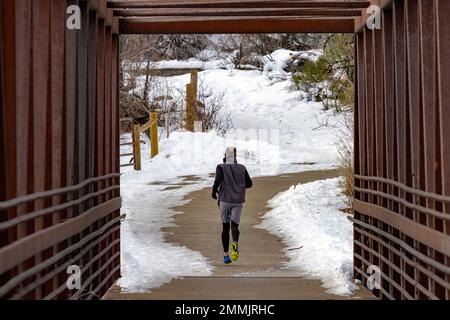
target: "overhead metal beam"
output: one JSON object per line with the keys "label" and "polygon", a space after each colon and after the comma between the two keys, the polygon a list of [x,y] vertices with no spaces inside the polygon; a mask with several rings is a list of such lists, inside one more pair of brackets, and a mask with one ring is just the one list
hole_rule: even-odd
{"label": "overhead metal beam", "polygon": [[162,19],[158,18],[130,18],[120,19],[120,34],[175,34],[198,33],[307,33],[354,33],[354,18],[348,18],[331,19],[321,18],[290,18],[282,17],[240,18],[209,18],[190,18],[171,17]]}
{"label": "overhead metal beam", "polygon": [[224,17],[229,16],[308,16],[315,17],[319,16],[324,17],[361,17],[361,9],[341,9],[295,8],[284,8],[280,9],[268,8],[229,8],[223,9],[204,8],[200,9],[192,8],[183,8],[181,9],[175,8],[169,9],[120,9],[114,10],[114,15],[120,17],[153,17],[176,16],[191,16],[195,17],[202,16]]}
{"label": "overhead metal beam", "polygon": [[207,0],[190,0],[184,1],[180,0],[168,1],[125,1],[108,1],[108,7],[115,9],[121,8],[124,9],[139,8],[143,9],[148,8],[211,8],[215,9],[224,8],[331,8],[355,8],[362,9],[366,8],[370,5],[370,1],[298,1],[293,0],[287,1],[265,0],[256,1],[254,0],[247,1],[231,0],[221,0],[217,1]]}

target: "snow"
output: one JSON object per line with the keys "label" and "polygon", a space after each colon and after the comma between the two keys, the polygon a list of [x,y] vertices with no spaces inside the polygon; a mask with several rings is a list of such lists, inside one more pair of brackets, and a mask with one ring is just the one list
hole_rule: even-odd
{"label": "snow", "polygon": [[339,210],[345,208],[345,197],[339,192],[339,178],[337,178],[293,186],[288,190],[279,194],[269,201],[268,206],[273,209],[263,217],[263,221],[258,227],[263,228],[280,237],[289,249],[284,250],[290,259],[287,265],[288,268],[293,268],[301,272],[307,277],[321,280],[325,288],[327,288],[329,293],[340,295],[350,295],[356,289],[352,279],[353,229],[352,224],[345,213]]}
{"label": "snow", "polygon": [[158,287],[177,277],[194,275],[199,276],[211,274],[212,268],[204,257],[199,253],[177,245],[165,242],[161,228],[173,226],[173,211],[169,208],[183,203],[184,196],[195,189],[187,186],[177,190],[164,191],[164,186],[146,184],[144,179],[140,179],[139,174],[130,174],[123,177],[121,183],[121,191],[123,199],[123,205],[122,210],[127,216],[121,227],[122,278],[118,281],[123,290],[135,292],[148,291],[152,288]]}
{"label": "snow", "polygon": [[[121,227],[122,273],[120,284],[124,291],[146,291],[158,287],[174,278],[192,275],[209,275],[214,271],[208,260],[199,253],[178,245],[166,243],[161,228],[173,225],[174,207],[185,202],[184,197],[192,192],[212,185],[212,175],[217,164],[222,162],[223,152],[227,146],[236,146],[238,151],[238,161],[247,166],[250,176],[278,175],[283,173],[335,168],[337,159],[336,138],[342,118],[331,111],[324,111],[321,103],[305,101],[303,92],[292,90],[288,74],[281,69],[290,52],[281,50],[272,54],[273,63],[278,66],[275,71],[262,71],[225,70],[217,67],[217,61],[210,60],[209,69],[199,73],[199,82],[217,94],[223,95],[224,113],[230,113],[235,128],[222,137],[215,132],[197,133],[174,131],[167,139],[163,128],[159,128],[160,138],[158,156],[150,160],[149,139],[143,134],[142,155],[142,171],[136,173],[131,166],[122,169],[121,192],[123,200],[123,211],[127,216]],[[332,214],[333,204],[340,204],[332,189],[326,195],[321,191],[315,190],[321,201],[331,201],[317,207],[324,210],[323,216],[341,223],[339,219]],[[189,75],[170,77],[170,82],[183,93],[190,80]],[[348,292],[349,286],[342,274],[335,284],[344,286],[337,292]],[[187,67],[183,62],[160,62],[166,67]],[[121,153],[132,152],[132,146],[122,146]],[[182,188],[166,190],[166,186],[183,184]],[[341,256],[333,256],[340,264],[346,255],[343,251]],[[131,141],[130,134],[121,136],[122,142]],[[303,264],[302,268],[315,270],[316,266]],[[121,164],[128,163],[131,157],[122,157]],[[195,181],[191,181],[184,176],[195,176]],[[286,194],[299,197],[293,190]],[[325,224],[321,231],[328,236]],[[185,63],[201,63],[193,59]],[[313,52],[308,55],[316,56],[321,52]],[[329,268],[343,268],[342,264]],[[174,89],[173,97],[180,93]],[[302,249],[301,255],[309,251]],[[308,222],[314,225],[312,217]],[[303,211],[308,209],[306,202]],[[313,200],[309,205],[317,204]],[[327,243],[320,243],[324,248]]]}
{"label": "snow", "polygon": [[269,55],[259,58],[264,65],[264,71],[268,72],[269,71],[281,73],[284,73],[284,68],[286,68],[288,62],[292,57],[296,57],[308,59],[312,61],[317,61],[318,59],[323,53],[321,50],[312,50],[300,52],[283,49],[280,49],[275,51]]}
{"label": "snow", "polygon": [[[170,208],[185,203],[184,197],[191,192],[208,186],[210,182],[206,175],[203,180],[191,185],[186,183],[182,188],[171,190],[164,190],[169,185],[176,185],[183,182],[181,176],[185,174],[191,174],[189,165],[183,169],[183,159],[174,157],[169,162],[170,154],[170,139],[163,140],[161,146],[161,153],[154,160],[150,159],[149,139],[143,134],[142,154],[143,166],[143,171],[135,171],[129,168],[124,170],[121,179],[122,213],[127,215],[121,227],[121,242],[122,276],[119,283],[123,291],[134,292],[147,292],[168,282],[174,278],[193,275],[198,276],[206,276],[212,274],[212,268],[206,259],[199,253],[178,245],[168,243],[164,241],[164,234],[160,228],[174,226],[173,221],[175,212]],[[122,147],[122,153],[130,153],[131,147]],[[121,137],[128,142],[132,137],[128,134]],[[172,135],[171,139],[175,139],[176,135]]]}
{"label": "snow", "polygon": [[[235,130],[230,131],[227,140],[257,140],[266,143],[260,147],[268,146],[267,150],[260,149],[264,154],[277,150],[272,155],[280,169],[279,174],[302,163],[313,163],[320,167],[330,167],[336,164],[336,153],[335,138],[343,118],[339,115],[335,115],[333,110],[324,111],[322,103],[304,100],[304,92],[292,90],[290,81],[285,73],[282,77],[278,77],[272,72],[247,71],[237,70],[207,70],[199,73],[199,82],[205,91],[211,91],[218,95],[223,97],[224,108],[221,114],[230,113]],[[190,81],[189,75],[171,77],[170,83],[177,89],[172,94],[175,100],[181,99],[180,94],[184,92],[185,85]],[[220,160],[220,155],[212,152],[210,156]],[[206,134],[205,139],[210,143],[212,138]],[[268,159],[261,158],[261,165]],[[221,142],[221,137],[217,136],[217,140]],[[261,153],[255,156],[262,157]]]}
{"label": "snow", "polygon": [[[234,69],[234,65],[230,62],[236,53],[223,54],[219,57],[215,51],[208,49],[201,52],[195,57],[185,60],[162,60],[152,64],[152,69],[193,69],[210,70],[225,69],[227,70]],[[294,51],[283,49],[278,49],[269,55],[255,57],[262,63],[264,70],[281,71],[285,67],[288,60],[293,56],[297,56],[301,58],[306,58],[312,61],[316,61],[322,54],[322,50]],[[145,68],[145,64],[139,63],[133,63],[132,68]],[[248,64],[247,68],[251,69],[255,67]]]}
{"label": "snow", "polygon": [[204,69],[202,70],[209,69],[219,69],[225,66],[225,62],[221,60],[204,61],[193,58],[185,61],[169,60],[165,60],[157,62],[153,67],[156,69]]}

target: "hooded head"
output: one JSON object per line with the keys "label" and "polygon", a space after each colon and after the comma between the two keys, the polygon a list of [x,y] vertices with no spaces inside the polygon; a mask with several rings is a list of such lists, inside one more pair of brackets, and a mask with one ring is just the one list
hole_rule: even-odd
{"label": "hooded head", "polygon": [[225,151],[225,155],[224,162],[227,164],[233,164],[237,163],[236,158],[236,148],[234,147],[227,147]]}

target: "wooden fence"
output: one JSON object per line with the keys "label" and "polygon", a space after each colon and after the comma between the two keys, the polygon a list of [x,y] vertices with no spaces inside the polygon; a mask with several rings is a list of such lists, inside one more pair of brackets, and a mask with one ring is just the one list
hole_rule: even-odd
{"label": "wooden fence", "polygon": [[[124,157],[132,157],[129,162],[124,164],[120,164],[121,169],[122,168],[124,167],[135,166],[135,157],[134,143],[125,141],[124,143],[122,140],[122,134],[133,128],[134,124],[134,120],[131,116],[126,118],[121,118],[120,121],[120,128],[121,132],[120,145],[121,150],[120,151],[120,160]],[[125,153],[122,153],[122,147],[126,147],[124,146],[131,146],[132,148],[132,152],[125,151]],[[126,130],[123,129],[125,123],[129,124],[125,126]]]}
{"label": "wooden fence", "polygon": [[133,139],[133,146],[134,168],[136,170],[142,170],[141,151],[141,134],[148,130],[149,130],[150,141],[151,145],[150,148],[150,152],[151,158],[155,157],[159,153],[158,140],[158,112],[151,112],[149,116],[148,122],[142,125],[136,124],[133,125],[133,131],[132,135]]}

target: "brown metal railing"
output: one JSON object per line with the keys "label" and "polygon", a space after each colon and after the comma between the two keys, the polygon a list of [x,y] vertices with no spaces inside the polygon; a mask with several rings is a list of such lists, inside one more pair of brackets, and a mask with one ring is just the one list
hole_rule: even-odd
{"label": "brown metal railing", "polygon": [[355,276],[364,282],[369,278],[368,267],[372,265],[379,266],[381,273],[381,288],[374,293],[387,299],[450,299],[450,129],[448,123],[450,110],[446,104],[450,97],[450,78],[449,73],[450,39],[447,34],[450,26],[447,16],[450,11],[450,0],[427,1],[395,0],[382,2],[382,29],[369,30],[364,24],[359,24],[355,40],[356,74],[355,147],[354,264]]}
{"label": "brown metal railing", "polygon": [[[65,299],[76,297],[84,299],[101,296],[120,275],[120,204],[118,73],[118,19],[113,17],[105,1],[53,1],[5,0],[0,2],[0,87],[1,93],[0,132],[0,298],[23,299]],[[66,284],[68,278],[67,267],[77,264],[82,270],[82,290],[69,290]],[[69,30],[66,26],[68,5],[77,4],[81,11],[81,30]]]}
{"label": "brown metal railing", "polygon": [[[2,0],[0,7],[0,298],[25,299],[91,299],[101,297],[120,275],[120,134],[118,95],[118,33],[337,32],[355,33],[355,131],[354,269],[356,278],[366,282],[370,277],[367,267],[373,265],[380,267],[381,286],[375,293],[385,299],[450,299],[450,107],[450,39],[449,0],[295,1],[220,0],[162,1],[56,1]],[[75,2],[80,6],[83,29],[69,31],[66,26],[66,8]],[[82,289],[69,291],[66,285],[67,267],[75,264],[82,268]],[[382,28],[371,30],[366,27],[367,13],[365,9],[370,3],[382,8]]]}

